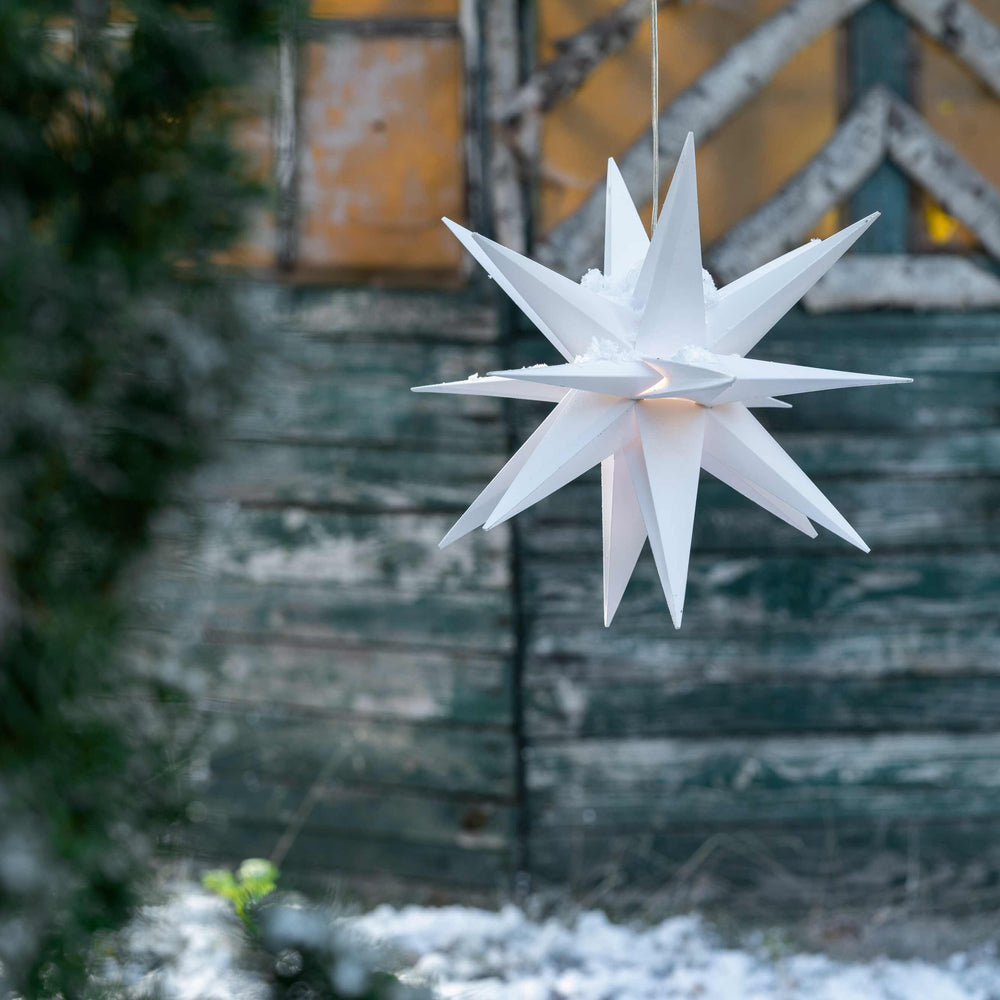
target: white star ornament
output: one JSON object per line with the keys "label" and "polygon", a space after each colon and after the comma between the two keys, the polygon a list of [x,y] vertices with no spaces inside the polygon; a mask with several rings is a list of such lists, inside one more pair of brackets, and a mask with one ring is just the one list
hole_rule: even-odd
{"label": "white star ornament", "polygon": [[807,391],[906,382],[912,380],[773,363],[744,357],[777,322],[872,224],[878,212],[826,239],[809,242],[716,291],[701,262],[693,135],[687,136],[651,242],[613,160],[608,166],[604,271],[590,271],[579,284],[446,219],[446,225],[564,357],[566,363],[495,372],[463,381],[416,387],[413,391],[475,394],[552,402],[557,405],[443,538],[442,548],[480,526],[489,529],[531,506],[601,462],[605,625],[612,621],[647,536],[674,625],[681,625],[699,475],[702,468],[780,519],[815,538],[814,521],[866,552],[864,541],[749,411],[753,407],[788,407],[779,397]]}

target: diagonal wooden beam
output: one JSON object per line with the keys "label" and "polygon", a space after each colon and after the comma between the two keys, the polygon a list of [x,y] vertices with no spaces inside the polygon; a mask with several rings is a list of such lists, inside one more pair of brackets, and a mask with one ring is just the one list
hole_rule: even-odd
{"label": "diagonal wooden beam", "polygon": [[[660,117],[660,156],[669,163],[677,158],[688,130],[693,130],[702,142],[760,90],[795,53],[864,4],[868,0],[792,0],[729,49],[724,56],[673,101]],[[604,184],[596,185],[580,209],[559,225],[539,247],[539,259],[574,276],[599,263],[604,212]],[[630,191],[648,191],[652,178],[651,129],[647,129],[618,162]]]}
{"label": "diagonal wooden beam", "polygon": [[895,4],[928,34],[966,64],[996,95],[1000,96],[1000,27],[980,12],[966,0],[894,0]]}
{"label": "diagonal wooden beam", "polygon": [[915,110],[883,87],[870,89],[816,157],[758,209],[742,220],[706,254],[708,265],[722,282],[728,282],[796,244],[826,211],[842,202],[887,155],[913,181],[927,189],[947,210],[968,226],[993,256],[1000,258],[1000,193],[922,119]]}
{"label": "diagonal wooden beam", "polygon": [[944,139],[934,131],[914,109],[898,99],[892,99],[888,119],[888,152],[894,162],[913,180],[928,190],[950,214],[958,218],[974,232],[991,255],[1000,259],[1000,193]]}
{"label": "diagonal wooden beam", "polygon": [[744,218],[706,253],[706,264],[720,282],[728,282],[792,247],[811,229],[828,210],[835,207],[856,189],[885,158],[888,145],[888,120],[892,97],[884,88],[875,88],[863,97],[839,126],[818,154],[783,187],[759,208]]}
{"label": "diagonal wooden beam", "polygon": [[[555,43],[559,53],[554,58],[534,72],[524,84],[498,111],[499,120],[509,122],[528,113],[543,113],[578,90],[592,72],[603,60],[624,48],[634,36],[640,24],[648,18],[650,10],[649,0],[626,0],[606,15],[597,19],[578,32]],[[658,5],[677,4],[685,0],[658,0]]]}
{"label": "diagonal wooden beam", "polygon": [[808,292],[803,301],[807,310],[816,313],[845,310],[868,310],[876,308],[897,308],[923,310],[997,308],[1000,304],[1000,279],[968,259],[949,254],[903,255],[852,253],[845,257]]}

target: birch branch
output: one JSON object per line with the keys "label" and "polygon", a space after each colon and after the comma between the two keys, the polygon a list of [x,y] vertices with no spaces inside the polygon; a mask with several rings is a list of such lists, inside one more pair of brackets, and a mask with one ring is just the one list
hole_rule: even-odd
{"label": "birch branch", "polygon": [[729,282],[793,246],[830,209],[837,205],[870,175],[885,157],[888,139],[887,134],[891,95],[881,87],[869,91],[837,129],[818,154],[769,200],[734,226],[706,255],[707,265],[721,283]]}
{"label": "birch branch", "polygon": [[[790,58],[825,31],[861,7],[868,0],[793,0],[731,47],[724,56],[673,101],[660,117],[660,156],[669,163],[678,156],[687,132],[693,128],[702,142],[762,88]],[[599,261],[604,213],[604,183],[597,185],[579,210],[558,226],[539,249],[540,260],[577,275]],[[652,182],[651,129],[647,129],[618,162],[630,191],[646,191]]]}
{"label": "birch branch", "polygon": [[995,308],[1000,305],[1000,279],[965,258],[948,255],[920,255],[848,254],[805,295],[804,305],[811,312],[817,313],[838,310],[867,310],[875,308],[904,308],[917,310]]}
{"label": "birch branch", "polygon": [[753,213],[742,220],[707,254],[708,263],[722,282],[730,281],[794,245],[827,210],[838,205],[887,155],[911,179],[929,191],[949,213],[963,221],[979,238],[990,253],[1000,258],[1000,193],[925,122],[915,110],[883,88],[874,88],[865,96],[816,157],[785,186]]}
{"label": "birch branch", "polygon": [[895,0],[897,6],[927,33],[969,66],[996,94],[1000,96],[1000,27],[965,0]]}
{"label": "birch branch", "polygon": [[[519,144],[506,127],[494,126],[491,136],[488,166],[494,235],[497,240],[518,253],[527,250],[527,221],[522,183],[524,167],[518,152]],[[483,28],[485,41],[485,60],[489,83],[489,114],[496,121],[498,110],[516,90],[520,81],[520,44],[517,9],[513,0],[491,0],[485,7]]]}
{"label": "birch branch", "polygon": [[297,237],[298,83],[298,38],[297,25],[293,14],[285,14],[285,20],[281,29],[278,48],[277,102],[274,123],[274,174],[277,193],[276,230],[276,260],[279,268],[288,271],[294,268],[297,256]]}
{"label": "birch branch", "polygon": [[[481,105],[480,89],[483,76],[482,53],[482,27],[478,0],[460,0],[458,16],[459,32],[462,40],[463,72],[462,104],[463,108],[463,143],[465,158],[466,188],[466,217],[474,230],[483,231],[489,227],[484,180],[486,176],[484,110]],[[473,262],[467,253],[461,257],[463,273],[471,274]]]}
{"label": "birch branch", "polygon": [[917,112],[900,100],[892,99],[889,115],[889,152],[891,157],[909,177],[929,190],[948,212],[962,221],[978,236],[987,250],[995,257],[1000,257],[1000,193],[947,142],[926,124]]}
{"label": "birch branch", "polygon": [[[634,36],[639,26],[649,15],[649,0],[626,0],[610,13],[596,20],[577,33],[555,43],[559,54],[536,71],[498,112],[500,119],[509,122],[526,114],[545,112],[577,91],[596,67],[605,59],[624,48]],[[687,0],[658,0],[658,6],[691,1]]]}

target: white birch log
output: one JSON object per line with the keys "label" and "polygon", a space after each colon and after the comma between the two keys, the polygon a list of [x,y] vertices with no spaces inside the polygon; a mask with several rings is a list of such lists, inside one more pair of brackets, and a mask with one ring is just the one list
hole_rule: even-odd
{"label": "white birch log", "polygon": [[963,61],[995,94],[1000,95],[1000,27],[980,12],[966,0],[895,0],[897,6],[928,34]]}
{"label": "white birch log", "polygon": [[[591,73],[603,60],[624,48],[634,36],[640,24],[648,18],[650,10],[649,0],[626,0],[608,14],[594,21],[575,34],[557,42],[558,55],[534,72],[531,76],[498,112],[501,120],[510,121],[524,115],[544,112],[577,91]],[[678,0],[658,0],[661,6]]]}
{"label": "white birch log", "polygon": [[516,129],[496,122],[502,109],[520,85],[520,43],[516,0],[490,0],[483,5],[486,71],[488,78],[488,114],[493,121],[489,154],[489,187],[493,220],[494,235],[497,241],[518,252],[526,252],[527,225]]}
{"label": "white birch log", "polygon": [[897,98],[892,98],[888,121],[888,151],[893,161],[913,180],[928,190],[948,212],[962,221],[975,233],[992,256],[1000,258],[1000,193],[949,144],[928,125],[915,110]]}
{"label": "white birch log", "polygon": [[[678,156],[687,132],[692,129],[702,142],[758,92],[790,58],[826,30],[865,4],[866,0],[792,0],[728,50],[725,55],[670,104],[660,117],[660,155],[669,165]],[[574,276],[599,263],[604,215],[604,183],[597,185],[579,210],[558,226],[539,248],[539,258],[547,264]],[[630,191],[646,193],[652,180],[651,132],[649,128],[618,161]]]}
{"label": "white birch log", "polygon": [[[479,0],[460,0],[458,16],[459,33],[462,41],[463,63],[462,101],[463,105],[463,140],[466,180],[466,217],[473,230],[480,231],[487,227],[487,208],[485,202],[484,180],[486,172],[483,138],[485,134],[479,89],[484,71],[482,60],[482,29]],[[462,254],[463,273],[471,273],[475,262],[466,254]]]}
{"label": "white birch log", "polygon": [[782,188],[759,208],[743,219],[707,252],[707,266],[721,283],[727,283],[794,246],[828,210],[836,206],[872,173],[886,155],[887,131],[891,95],[880,87],[869,92],[841,124],[818,154]]}
{"label": "white birch log", "polygon": [[950,255],[911,255],[853,254],[845,257],[808,292],[803,301],[809,312],[819,313],[837,310],[867,310],[877,308],[903,308],[919,310],[993,308],[1000,306],[1000,279],[967,259]]}
{"label": "white birch log", "polygon": [[1000,193],[924,121],[914,109],[882,87],[871,89],[815,158],[771,198],[737,225],[706,254],[709,267],[720,281],[727,282],[781,253],[799,241],[826,211],[845,199],[887,155],[914,182],[925,188],[949,212],[968,226],[993,256],[1000,257]]}
{"label": "white birch log", "polygon": [[294,13],[286,14],[280,34],[278,46],[278,63],[277,96],[273,132],[275,186],[277,193],[276,232],[276,261],[279,268],[289,271],[294,267],[297,255],[297,233],[298,91],[298,36]]}

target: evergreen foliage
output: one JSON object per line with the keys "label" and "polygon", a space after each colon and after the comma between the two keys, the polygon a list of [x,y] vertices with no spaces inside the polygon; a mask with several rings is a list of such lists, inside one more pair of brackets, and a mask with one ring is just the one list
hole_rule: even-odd
{"label": "evergreen foliage", "polygon": [[278,22],[282,0],[120,0],[109,12],[107,0],[5,0],[0,6],[0,815],[0,993],[74,998],[84,991],[87,946],[94,931],[118,925],[132,900],[134,878],[164,825],[183,805],[167,748],[176,691],[140,668],[121,646],[132,612],[127,574],[150,543],[151,526],[176,480],[203,461],[239,385],[249,346],[233,288],[221,279],[212,260],[235,239],[258,187],[248,180],[229,130],[240,109],[232,87],[246,82]]}

